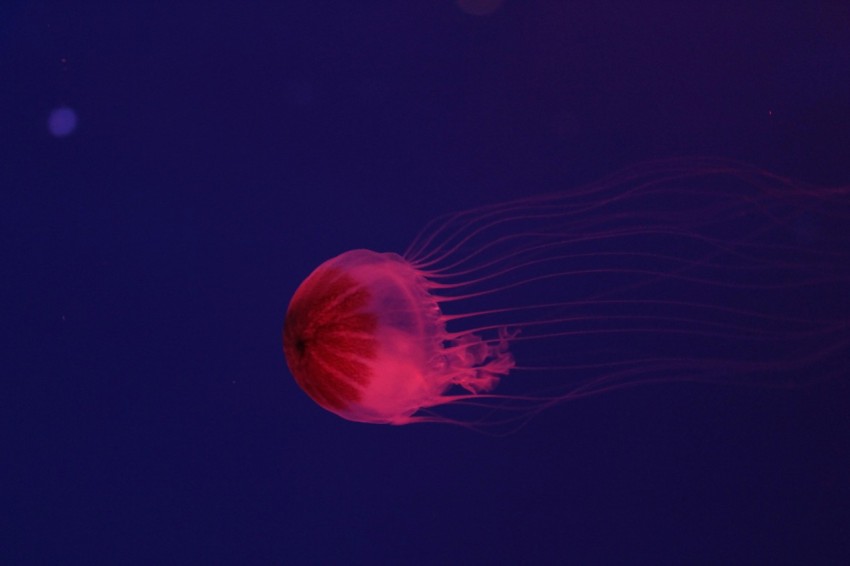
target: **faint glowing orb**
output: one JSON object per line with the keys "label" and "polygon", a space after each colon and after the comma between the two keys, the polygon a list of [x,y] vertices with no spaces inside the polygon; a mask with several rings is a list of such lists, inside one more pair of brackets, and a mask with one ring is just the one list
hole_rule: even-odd
{"label": "faint glowing orb", "polygon": [[76,113],[73,109],[66,107],[59,107],[52,110],[48,119],[48,129],[53,136],[58,137],[65,137],[69,135],[76,129],[77,123],[77,117]]}

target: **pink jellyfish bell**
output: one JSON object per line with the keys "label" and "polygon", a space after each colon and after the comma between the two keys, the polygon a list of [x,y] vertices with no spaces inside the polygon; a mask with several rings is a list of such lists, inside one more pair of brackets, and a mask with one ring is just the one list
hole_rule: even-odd
{"label": "pink jellyfish bell", "polygon": [[289,367],[299,385],[321,406],[349,420],[377,423],[406,424],[415,421],[413,415],[422,409],[447,403],[454,399],[444,394],[453,385],[459,385],[473,394],[489,391],[515,366],[506,335],[495,341],[487,341],[474,332],[451,333],[446,330],[447,317],[442,313],[437,298],[432,293],[434,285],[413,265],[397,254],[354,249],[325,262],[306,279],[295,293],[286,316],[284,347]]}
{"label": "pink jellyfish bell", "polygon": [[[667,163],[632,170],[578,190],[529,198],[448,215],[428,225],[403,255],[362,250],[348,251],[320,265],[296,290],[285,317],[283,345],[289,369],[302,389],[319,405],[349,420],[374,423],[452,422],[478,427],[522,422],[552,404],[643,383],[681,381],[787,386],[846,375],[850,341],[850,250],[845,223],[850,219],[848,190],[805,187],[753,168],[717,161]],[[443,411],[455,405],[485,410],[449,418]]]}

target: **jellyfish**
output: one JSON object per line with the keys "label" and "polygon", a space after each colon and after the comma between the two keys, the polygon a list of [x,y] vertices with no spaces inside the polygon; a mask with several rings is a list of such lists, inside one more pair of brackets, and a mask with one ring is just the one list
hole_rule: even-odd
{"label": "jellyfish", "polygon": [[321,407],[351,421],[398,425],[425,422],[453,423],[476,428],[522,424],[545,408],[580,398],[649,383],[690,382],[795,388],[819,381],[846,377],[850,358],[850,249],[846,224],[850,219],[850,190],[810,187],[751,166],[716,159],[659,162],[636,167],[584,187],[447,214],[429,223],[402,254],[356,249],[325,261],[298,286],[284,316],[283,347],[287,364],[298,385]]}

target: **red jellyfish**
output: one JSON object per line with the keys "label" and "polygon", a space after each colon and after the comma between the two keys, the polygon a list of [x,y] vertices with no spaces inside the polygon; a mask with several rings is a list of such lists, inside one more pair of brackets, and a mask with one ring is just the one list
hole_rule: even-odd
{"label": "red jellyfish", "polygon": [[285,317],[283,346],[289,368],[300,387],[320,406],[348,420],[399,425],[420,422],[451,422],[476,427],[521,423],[549,405],[642,383],[683,381],[790,386],[846,375],[850,353],[850,301],[849,190],[808,187],[752,167],[707,159],[697,163],[670,162],[637,168],[579,189],[503,203],[448,215],[429,224],[402,255],[360,249],[346,252],[320,265],[296,290]]}

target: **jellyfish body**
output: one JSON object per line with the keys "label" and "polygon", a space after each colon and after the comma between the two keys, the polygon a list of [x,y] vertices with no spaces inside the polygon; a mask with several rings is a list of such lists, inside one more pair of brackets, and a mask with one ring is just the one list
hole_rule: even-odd
{"label": "jellyfish body", "polygon": [[[298,384],[321,406],[349,420],[395,424],[429,421],[453,422],[475,426],[521,422],[552,404],[642,383],[680,381],[786,386],[846,375],[850,353],[850,254],[845,223],[850,219],[850,200],[847,189],[816,189],[796,184],[758,169],[717,161],[667,163],[633,170],[585,188],[483,207],[442,217],[424,229],[403,255],[354,249],[319,266],[295,292],[286,315],[283,340],[287,363]],[[439,410],[459,406],[484,409],[482,413],[447,416]]]}
{"label": "jellyfish body", "polygon": [[453,385],[459,385],[471,393],[489,392],[514,365],[506,338],[491,344],[475,334],[451,335],[436,300],[428,291],[428,283],[417,270],[397,254],[354,249],[328,261],[314,271],[297,290],[287,312],[284,335],[284,348],[291,372],[301,387],[321,406],[347,419],[363,422],[405,424],[421,409],[445,403],[444,392]]}

